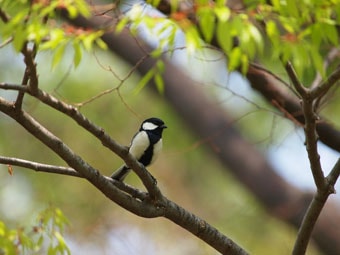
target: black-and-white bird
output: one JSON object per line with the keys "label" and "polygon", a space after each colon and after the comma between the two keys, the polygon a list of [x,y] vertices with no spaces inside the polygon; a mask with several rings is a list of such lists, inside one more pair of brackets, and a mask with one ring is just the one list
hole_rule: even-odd
{"label": "black-and-white bird", "polygon": [[[134,136],[131,142],[129,149],[129,153],[133,155],[136,159],[146,167],[154,162],[158,156],[162,148],[162,136],[163,130],[167,127],[161,119],[153,117],[154,118],[149,118],[143,121],[138,132]],[[124,165],[111,175],[111,179],[112,178],[119,181],[123,181],[124,179],[131,170],[128,166]]]}

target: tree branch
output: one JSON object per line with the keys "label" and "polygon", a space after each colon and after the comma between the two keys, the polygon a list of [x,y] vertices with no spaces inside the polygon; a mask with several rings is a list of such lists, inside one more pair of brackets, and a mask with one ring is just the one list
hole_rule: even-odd
{"label": "tree branch", "polygon": [[3,164],[12,165],[34,170],[38,172],[54,173],[57,174],[72,176],[79,177],[83,177],[78,172],[71,168],[67,167],[57,166],[39,163],[22,159],[17,158],[0,156],[0,164]]}
{"label": "tree branch", "polygon": [[8,22],[10,18],[8,14],[6,12],[5,13],[1,7],[0,9],[0,19],[5,23],[7,23]]}
{"label": "tree branch", "polygon": [[1,82],[0,85],[0,89],[8,90],[12,90],[17,91],[28,92],[30,88],[25,85],[10,84],[10,83]]}
{"label": "tree branch", "polygon": [[[164,95],[188,126],[200,137],[205,137],[209,142],[208,149],[212,147],[213,153],[227,169],[231,171],[265,206],[267,210],[277,217],[298,227],[301,222],[306,208],[312,197],[309,193],[301,192],[281,178],[277,176],[275,172],[258,152],[244,140],[232,126],[227,112],[216,105],[216,102],[210,102],[197,85],[187,75],[165,58],[164,63],[166,67],[163,74],[163,78],[166,85]],[[304,118],[299,99],[288,89],[289,85],[266,69],[251,63],[247,75],[253,88],[257,90],[276,106],[291,118],[304,125]],[[129,62],[134,66],[145,54],[136,44],[135,38],[131,37],[126,31],[118,35],[108,33],[104,35],[103,39],[111,50]],[[327,232],[329,220],[334,216],[334,211],[338,212],[338,208],[334,206],[333,210],[328,210],[329,206],[325,208],[326,213],[322,213],[322,219],[326,224],[320,225],[315,231],[313,236],[327,253],[337,253],[340,249],[338,242],[338,236],[333,233]],[[328,122],[317,121],[318,134],[322,134],[323,141],[340,151],[340,132],[333,128]],[[68,21],[77,26],[96,28],[102,26],[103,22],[107,25],[107,20],[96,16],[96,20],[90,20],[79,17]],[[155,59],[148,59],[137,67],[143,76],[155,65]],[[244,154],[250,155],[245,159]],[[327,244],[322,243],[326,238]],[[218,148],[218,154],[214,148]],[[334,225],[338,226],[336,221]]]}
{"label": "tree branch", "polygon": [[327,93],[332,86],[339,82],[340,76],[340,66],[336,69],[335,69],[331,75],[327,77],[327,79],[318,86],[313,88],[311,91],[311,96],[312,98],[316,98],[321,97]]}
{"label": "tree branch", "polygon": [[[85,178],[110,199],[119,205],[133,213],[142,217],[150,218],[164,216],[192,233],[223,254],[242,255],[248,254],[242,248],[203,220],[166,198],[160,193],[154,197],[146,196],[140,196],[141,193],[136,192],[132,195],[128,195],[120,190],[114,185],[112,185],[113,180],[109,180],[110,178],[102,176],[99,172],[86,162],[58,138],[51,133],[25,112],[15,110],[12,104],[0,98],[0,111],[13,118],[29,132],[62,158],[67,164]],[[105,145],[119,152],[123,159],[138,173],[145,171],[148,176],[148,172],[129,154],[125,148],[117,144],[107,135],[100,129],[91,123],[75,109],[39,90],[38,90],[40,97],[45,99],[50,103],[61,110],[69,112],[73,118],[81,125],[87,126],[86,130],[90,131],[98,135]],[[144,200],[137,199],[133,196],[138,196]],[[128,193],[133,194],[130,190]]]}
{"label": "tree branch", "polygon": [[[161,215],[159,211],[151,204],[147,202],[135,200],[130,196],[122,192],[103,176],[94,168],[86,162],[78,155],[74,153],[71,149],[58,138],[50,132],[24,111],[19,111],[13,107],[13,104],[4,100],[5,99],[0,98],[0,111],[9,116],[15,120],[30,133],[44,144],[60,157],[72,168],[96,187],[109,198],[124,208],[142,217],[157,217]],[[132,161],[134,160],[128,152],[126,158],[128,158]],[[122,146],[118,146],[123,150],[125,150]]]}
{"label": "tree branch", "polygon": [[[323,65],[325,71],[326,70],[334,60],[340,56],[340,51],[337,47],[333,47],[328,53]],[[314,88],[319,87],[319,86],[323,80],[323,78],[320,73],[321,72],[317,72],[316,76],[314,80],[311,84],[310,88]]]}
{"label": "tree branch", "polygon": [[302,100],[302,108],[305,121],[304,126],[305,135],[306,139],[306,148],[308,155],[310,166],[316,187],[320,190],[324,189],[325,181],[320,161],[320,157],[318,153],[318,149],[317,144],[318,139],[316,129],[316,121],[318,118],[314,111],[314,107],[315,97],[312,96],[311,90],[303,86],[303,85],[299,80],[291,63],[288,61],[285,65],[286,71],[295,88],[299,94]]}
{"label": "tree branch", "polygon": [[294,87],[297,91],[301,97],[306,97],[308,91],[303,85],[298,78],[296,73],[290,61],[287,61],[286,65],[285,63],[284,65],[287,73],[289,77],[292,82]]}
{"label": "tree branch", "polygon": [[297,237],[292,254],[295,255],[301,255],[306,253],[307,247],[313,230],[322,210],[323,209],[330,194],[334,193],[334,186],[339,176],[340,172],[340,159],[338,159],[330,174],[327,178],[327,186],[322,190],[318,189],[310,205],[307,210],[300,227],[298,233]]}
{"label": "tree branch", "polygon": [[[83,176],[73,169],[68,167],[58,166],[46,164],[39,163],[22,159],[12,157],[8,157],[0,156],[0,164],[6,164],[12,166],[17,166],[33,170],[39,172],[51,173],[75,177],[84,178]],[[116,187],[125,192],[134,198],[138,198],[139,200],[143,201],[148,198],[148,194],[137,189],[123,182],[116,181],[109,177],[104,177],[109,181],[113,183]]]}
{"label": "tree branch", "polygon": [[[246,75],[253,89],[259,92],[266,100],[270,102],[287,117],[302,126],[304,125],[305,121],[304,115],[301,106],[301,100],[299,99],[288,90],[289,85],[266,69],[256,64],[250,64],[249,69]],[[316,128],[320,141],[337,151],[340,152],[340,131],[336,129],[333,125],[321,117],[319,117],[316,123]]]}
{"label": "tree branch", "polygon": [[49,94],[43,91],[38,89],[36,93],[29,93],[34,96],[42,102],[49,106],[73,119],[73,120],[91,134],[101,141],[103,145],[122,158],[125,162],[139,177],[150,194],[150,196],[155,198],[162,197],[161,192],[156,185],[155,180],[150,173],[146,170],[144,166],[137,161],[133,156],[128,153],[128,149],[122,146],[117,143],[107,135],[103,129],[97,126],[92,123],[74,107],[65,103],[61,101]]}

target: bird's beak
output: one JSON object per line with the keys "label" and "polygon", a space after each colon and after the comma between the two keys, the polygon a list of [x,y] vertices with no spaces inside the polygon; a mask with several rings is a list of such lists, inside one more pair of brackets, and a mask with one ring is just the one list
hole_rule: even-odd
{"label": "bird's beak", "polygon": [[166,125],[162,125],[161,128],[164,129],[168,127]]}

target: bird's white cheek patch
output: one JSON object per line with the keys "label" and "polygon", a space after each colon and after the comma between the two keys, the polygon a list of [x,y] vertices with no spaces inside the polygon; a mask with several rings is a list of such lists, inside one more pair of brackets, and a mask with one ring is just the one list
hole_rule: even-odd
{"label": "bird's white cheek patch", "polygon": [[142,128],[145,130],[153,130],[157,128],[158,126],[150,122],[145,122],[144,124],[143,122]]}

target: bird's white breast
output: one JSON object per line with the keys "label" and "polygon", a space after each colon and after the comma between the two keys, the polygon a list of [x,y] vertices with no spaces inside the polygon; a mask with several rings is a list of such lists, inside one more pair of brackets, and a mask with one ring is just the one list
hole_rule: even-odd
{"label": "bird's white breast", "polygon": [[142,131],[138,133],[137,134],[133,139],[131,143],[131,147],[130,147],[129,151],[137,160],[142,156],[144,152],[148,147],[150,143],[149,140],[147,133],[144,131]]}
{"label": "bird's white breast", "polygon": [[153,156],[152,160],[150,164],[152,164],[158,157],[162,149],[162,138],[155,144],[154,145]]}

